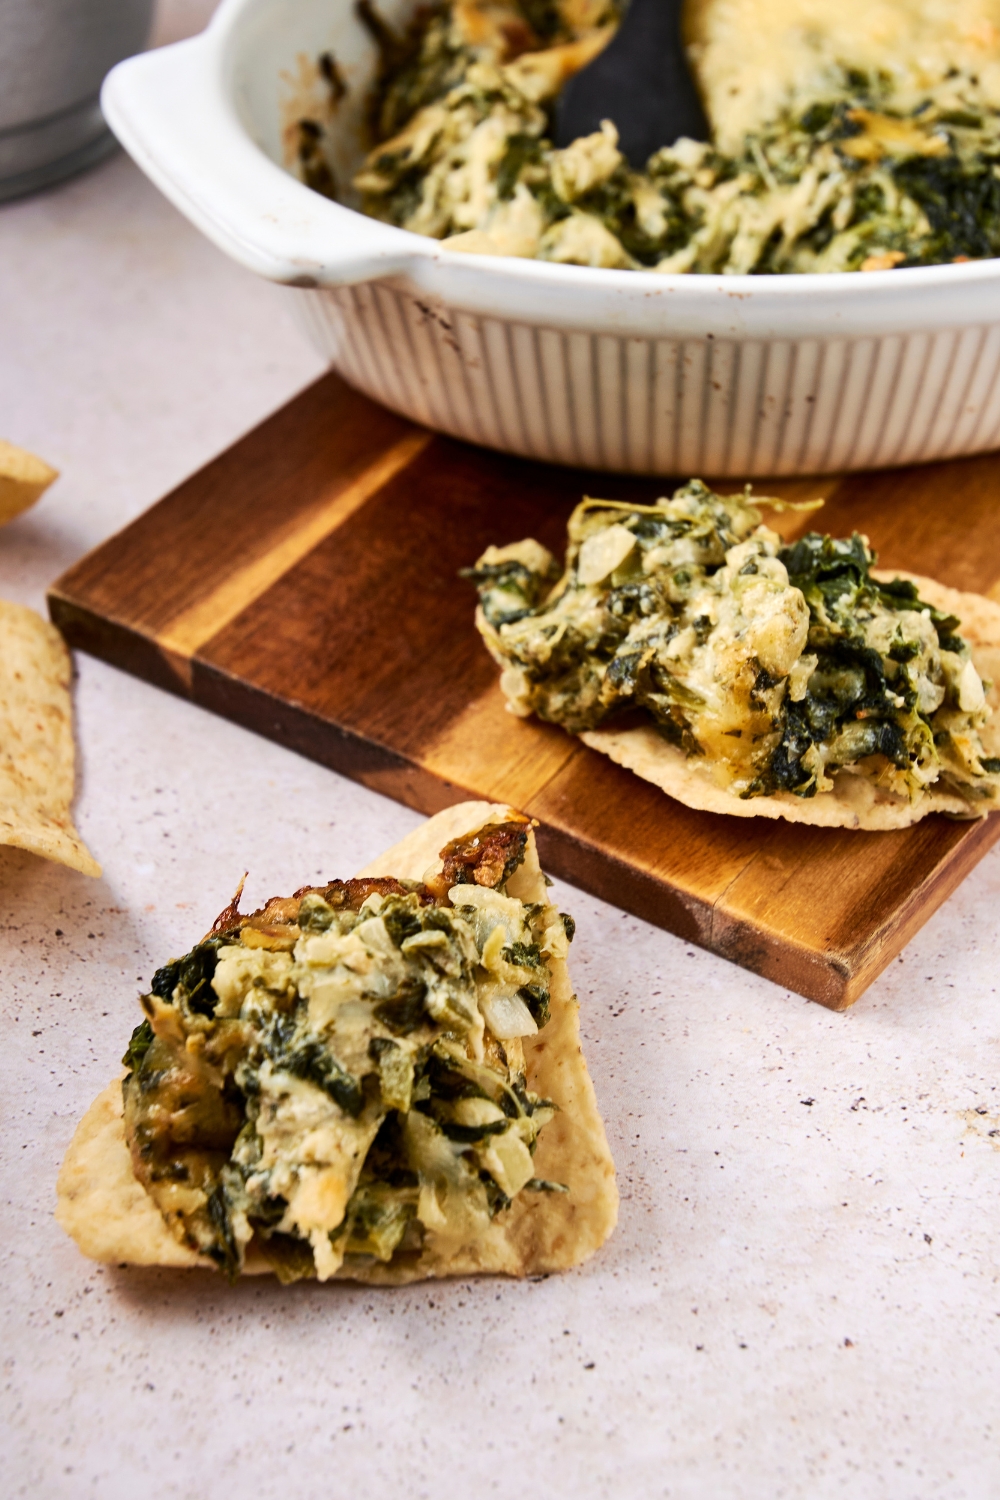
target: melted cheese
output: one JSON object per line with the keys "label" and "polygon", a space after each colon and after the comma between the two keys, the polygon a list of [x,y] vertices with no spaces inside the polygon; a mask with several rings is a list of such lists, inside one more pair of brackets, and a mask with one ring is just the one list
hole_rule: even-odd
{"label": "melted cheese", "polygon": [[1000,105],[1000,0],[688,0],[685,23],[691,53],[721,149],[738,152],[746,135],[777,115],[790,98],[822,93],[836,64],[891,73],[903,95],[912,94],[914,104],[925,89],[942,81],[952,66],[976,73],[987,101]]}
{"label": "melted cheese", "polygon": [[[477,625],[502,671],[501,686],[516,714],[533,713],[578,732],[592,730],[634,706],[654,719],[666,739],[685,752],[692,773],[743,799],[790,790],[805,796],[833,789],[832,773],[847,767],[900,797],[916,796],[943,777],[971,803],[994,797],[998,766],[987,756],[979,734],[989,713],[983,683],[962,641],[949,633],[958,622],[933,613],[906,583],[878,585],[867,572],[872,558],[863,539],[839,542],[813,534],[786,548],[742,496],[715,496],[698,480],[668,499],[634,509],[615,501],[584,501],[569,520],[566,572],[543,601],[505,617],[506,600],[494,618],[494,576],[483,575]],[[511,598],[519,585],[526,604],[535,587],[520,574],[507,578]],[[527,558],[531,550],[523,544],[506,555]]]}

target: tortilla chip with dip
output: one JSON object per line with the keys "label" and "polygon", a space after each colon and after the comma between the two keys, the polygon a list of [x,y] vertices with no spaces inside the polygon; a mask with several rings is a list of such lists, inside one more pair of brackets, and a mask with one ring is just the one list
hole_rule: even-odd
{"label": "tortilla chip with dip", "polygon": [[436,815],[353,879],[305,889],[243,917],[233,901],[194,950],[157,971],[125,1057],[126,1072],[99,1095],[76,1131],[59,1176],[57,1219],[88,1256],[106,1262],[217,1268],[229,1276],[272,1271],[283,1281],[333,1277],[392,1284],[430,1277],[488,1272],[520,1276],[574,1267],[595,1252],[615,1226],[618,1201],[613,1164],[580,1044],[578,1010],[565,963],[574,925],[549,902],[530,821],[506,806],[466,802]]}
{"label": "tortilla chip with dip", "polygon": [[500,685],[512,713],[552,721],[691,808],[741,817],[765,817],[821,826],[873,829],[903,828],[934,812],[974,819],[1000,808],[1000,604],[919,576],[880,571],[865,537],[836,538],[812,532],[788,543],[765,525],[749,491],[724,497],[696,479],[651,505],[586,498],[570,517],[564,569],[533,539],[487,549],[470,572],[481,594],[475,623],[501,671]]}

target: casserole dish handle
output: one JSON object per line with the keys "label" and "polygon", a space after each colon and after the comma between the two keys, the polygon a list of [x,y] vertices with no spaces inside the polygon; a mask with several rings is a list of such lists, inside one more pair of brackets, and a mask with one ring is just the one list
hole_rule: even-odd
{"label": "casserole dish handle", "polygon": [[394,275],[429,253],[426,240],[359,214],[317,194],[275,164],[253,140],[237,112],[233,88],[222,75],[222,62],[210,31],[195,38],[133,57],[113,68],[104,82],[100,101],[108,123],[121,144],[164,195],[217,246],[247,268],[274,281],[295,286],[343,285]]}

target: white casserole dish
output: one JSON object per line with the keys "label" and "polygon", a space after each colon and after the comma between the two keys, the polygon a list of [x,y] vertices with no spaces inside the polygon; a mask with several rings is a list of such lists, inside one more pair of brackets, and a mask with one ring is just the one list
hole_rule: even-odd
{"label": "white casserole dish", "polygon": [[[336,118],[336,171],[343,185],[360,159],[359,121],[376,51],[350,0],[224,0],[207,31],[197,38],[130,59],[111,71],[101,97],[107,120],[125,147],[166,196],[224,251],[267,278],[295,287],[300,315],[316,346],[353,386],[421,423],[477,443],[560,463],[639,472],[726,477],[805,474],[902,464],[979,452],[1000,446],[1000,260],[849,275],[762,277],[661,276],[468,255],[364,216],[311,191],[284,169],[283,128],[309,111],[318,54],[332,50],[351,89]],[[390,19],[407,13],[410,0],[383,0],[379,9]]]}

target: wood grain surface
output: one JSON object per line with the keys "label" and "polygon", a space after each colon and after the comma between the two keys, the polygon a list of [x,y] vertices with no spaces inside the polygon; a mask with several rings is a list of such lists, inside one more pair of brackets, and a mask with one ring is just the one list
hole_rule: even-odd
{"label": "wood grain surface", "polygon": [[[691,811],[554,727],[506,714],[493,666],[473,626],[474,590],[457,576],[488,545],[533,535],[561,554],[567,515],[583,493],[650,501],[678,482],[568,471],[482,451],[425,431],[375,405],[329,374],[66,573],[49,592],[50,613],[71,643],[427,813],[469,796],[510,801],[538,819],[542,856],[553,873],[834,1009],[850,1006],[1000,835],[1000,817],[969,824],[932,816],[910,830],[883,834],[816,829]],[[995,519],[1000,505],[1000,458],[990,456],[879,474],[756,484],[756,492],[788,499],[827,498],[822,514],[772,513],[767,519],[788,538],[817,524],[837,535],[863,530],[887,565],[926,573],[956,587],[991,593],[1000,585]]]}

